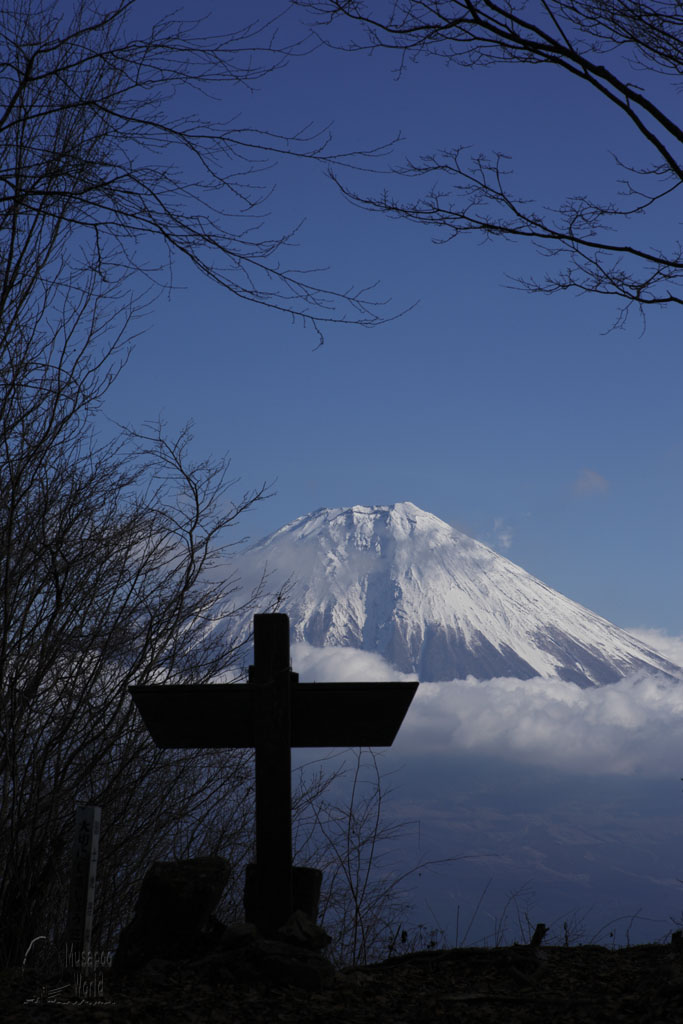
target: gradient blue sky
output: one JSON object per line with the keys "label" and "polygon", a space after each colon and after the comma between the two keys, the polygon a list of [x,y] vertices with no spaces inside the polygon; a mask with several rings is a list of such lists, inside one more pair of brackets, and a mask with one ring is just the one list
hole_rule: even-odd
{"label": "gradient blue sky", "polygon": [[[652,313],[644,336],[636,315],[624,330],[608,332],[617,308],[607,299],[533,296],[506,287],[506,274],[543,272],[544,263],[526,244],[478,244],[473,237],[438,247],[423,229],[353,209],[336,191],[320,167],[292,161],[263,176],[276,184],[268,232],[283,230],[306,218],[289,258],[299,266],[330,267],[323,278],[339,288],[378,281],[377,295],[389,299],[388,312],[418,302],[406,316],[373,330],[332,326],[321,349],[312,331],[291,324],[286,316],[238,301],[183,266],[176,267],[174,292],[154,303],[134,355],[109,397],[107,413],[132,424],[162,413],[173,428],[193,418],[196,455],[229,451],[243,488],[274,480],[276,495],[244,518],[243,528],[254,540],[315,507],[411,501],[500,551],[551,586],[623,627],[656,627],[681,634],[683,598],[681,526],[683,443],[681,389],[683,364],[682,313]],[[217,95],[214,117],[286,132],[333,122],[337,148],[373,147],[400,132],[406,137],[386,162],[458,143],[514,156],[518,189],[547,200],[606,186],[615,174],[608,149],[631,155],[628,134],[587,90],[541,68],[456,71],[427,60],[395,79],[390,55],[358,56],[320,50],[265,79],[254,95],[236,88]],[[281,4],[256,2],[227,4],[207,25],[220,32],[280,9]],[[185,12],[194,16],[210,9],[200,1]],[[378,173],[364,184],[380,190],[384,180]],[[155,1],[144,8],[164,13],[167,6]]]}

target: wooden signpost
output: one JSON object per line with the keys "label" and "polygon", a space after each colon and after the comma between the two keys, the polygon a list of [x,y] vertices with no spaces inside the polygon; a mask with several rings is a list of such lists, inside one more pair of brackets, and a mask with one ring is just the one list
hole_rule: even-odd
{"label": "wooden signpost", "polygon": [[391,746],[419,684],[415,683],[298,683],[298,675],[290,670],[289,621],[286,614],[258,614],[254,616],[254,664],[250,666],[248,684],[156,686],[130,687],[130,692],[156,744],[164,748],[255,748],[257,909],[254,923],[269,931],[287,922],[292,912],[291,791],[291,747]]}
{"label": "wooden signpost", "polygon": [[75,947],[77,955],[90,949],[93,919],[96,877],[101,823],[101,808],[93,805],[77,807],[72,857],[72,862],[66,934],[67,945]]}

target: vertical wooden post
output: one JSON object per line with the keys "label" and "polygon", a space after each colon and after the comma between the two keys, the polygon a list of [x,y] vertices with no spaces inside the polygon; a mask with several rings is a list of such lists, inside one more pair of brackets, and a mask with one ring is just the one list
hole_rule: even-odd
{"label": "vertical wooden post", "polygon": [[73,944],[75,952],[89,951],[91,943],[95,889],[101,819],[101,808],[97,806],[81,806],[76,809],[76,816],[66,934],[67,945]]}
{"label": "vertical wooden post", "polygon": [[254,618],[254,664],[250,671],[250,682],[257,687],[255,769],[256,809],[257,925],[266,931],[275,929],[286,922],[292,912],[291,764],[291,721],[290,694],[291,684],[289,641],[289,620],[286,614],[256,614]]}

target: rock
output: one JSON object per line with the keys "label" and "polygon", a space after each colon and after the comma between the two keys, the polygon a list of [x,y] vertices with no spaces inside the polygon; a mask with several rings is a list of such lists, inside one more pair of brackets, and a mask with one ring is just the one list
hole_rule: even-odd
{"label": "rock", "polygon": [[240,986],[275,988],[295,987],[315,992],[322,991],[336,981],[337,974],[332,964],[321,953],[285,942],[266,938],[257,932],[253,925],[235,924],[227,927],[221,937],[210,951],[178,960],[168,960],[155,956],[135,971],[135,978],[152,987],[164,989],[171,975],[196,983],[214,986],[223,983]]}
{"label": "rock", "polygon": [[[317,918],[322,880],[322,872],[314,868],[295,866],[292,869],[292,908],[294,912],[301,911],[315,924]],[[268,918],[267,907],[261,906],[258,883],[258,870],[256,864],[248,864],[246,869],[244,895],[245,920],[256,924],[265,931]]]}
{"label": "rock", "polygon": [[166,978],[171,971],[175,970],[176,964],[172,961],[154,957],[146,962],[136,973],[137,978],[149,986],[164,984]]}
{"label": "rock", "polygon": [[322,872],[318,869],[306,867],[294,866],[292,870],[293,912],[302,911],[313,924],[317,921],[322,881]]}
{"label": "rock", "polygon": [[138,968],[153,958],[176,959],[191,955],[215,941],[218,929],[212,915],[228,880],[231,870],[227,860],[219,857],[204,857],[190,860],[154,863],[143,880],[133,920],[122,931],[113,965],[114,970],[118,972]]}
{"label": "rock", "polygon": [[305,948],[316,950],[321,950],[330,944],[331,938],[322,928],[316,924],[301,910],[296,910],[282,927],[278,929],[277,936],[287,942]]}
{"label": "rock", "polygon": [[[334,967],[319,951],[332,940],[302,909],[296,910],[276,936],[262,934],[253,923],[236,923],[226,926],[215,919],[212,914],[229,876],[229,865],[221,858],[208,858],[154,864],[143,881],[133,921],[122,931],[113,966],[116,972],[134,971],[151,983],[162,983],[164,977],[177,970],[188,971],[209,984],[228,978],[238,984],[300,987],[312,991],[321,991],[336,978]],[[320,872],[307,872],[299,891],[308,894],[304,902],[317,910]]]}
{"label": "rock", "polygon": [[337,975],[333,966],[322,954],[287,943],[247,933],[242,944],[226,947],[185,964],[186,968],[210,984],[229,978],[235,982],[252,986],[265,984],[277,988],[292,986],[319,992],[332,983]]}
{"label": "rock", "polygon": [[220,938],[220,947],[223,949],[231,949],[241,947],[257,941],[260,937],[256,926],[250,923],[245,923],[239,922],[226,926]]}

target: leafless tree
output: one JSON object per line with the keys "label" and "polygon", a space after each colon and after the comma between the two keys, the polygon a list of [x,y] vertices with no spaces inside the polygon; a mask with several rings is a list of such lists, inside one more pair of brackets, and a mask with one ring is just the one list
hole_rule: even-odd
{"label": "leafless tree", "polygon": [[[382,320],[366,289],[342,291],[316,284],[311,275],[281,262],[297,226],[274,238],[265,227],[273,188],[263,181],[279,159],[335,160],[343,157],[331,151],[329,134],[305,128],[284,134],[243,124],[239,117],[241,96],[266,75],[276,73],[301,44],[279,45],[275,25],[256,22],[222,37],[203,36],[200,24],[179,21],[173,14],[143,28],[145,5],[135,0],[116,0],[108,5],[78,0],[67,17],[64,4],[45,0],[10,0],[0,12],[0,244],[3,249],[0,312],[9,304],[15,310],[30,293],[36,304],[35,275],[41,277],[43,310],[61,301],[73,309],[90,288],[119,285],[118,305],[140,281],[169,285],[172,262],[179,256],[240,298],[282,310],[318,329],[328,321],[349,321],[367,326]],[[185,110],[214,110],[211,93],[231,86],[236,104],[222,123]]]}
{"label": "leafless tree", "polygon": [[60,932],[75,802],[103,805],[98,941],[110,945],[127,912],[140,871],[154,858],[197,851],[242,854],[249,841],[244,798],[252,784],[248,756],[156,751],[126,692],[130,682],[207,682],[227,671],[239,655],[231,623],[263,597],[261,591],[238,596],[238,579],[215,572],[242,516],[266,494],[263,486],[234,497],[227,461],[191,461],[188,431],[173,439],[158,423],[102,441],[98,416],[107,390],[125,363],[139,312],[179,256],[239,297],[278,308],[315,324],[346,319],[368,324],[378,319],[363,296],[322,289],[280,264],[278,250],[289,240],[260,234],[262,193],[254,174],[277,154],[316,158],[326,140],[284,136],[183,115],[182,92],[228,82],[239,89],[278,67],[287,55],[258,24],[221,39],[202,38],[197,27],[169,18],[136,33],[129,18],[145,7],[126,0],[105,7],[80,1],[67,18],[64,4],[13,0],[0,10],[0,915],[0,962],[17,962],[35,934]]}
{"label": "leafless tree", "polygon": [[16,959],[40,930],[59,927],[76,802],[93,802],[104,807],[100,899],[105,916],[125,912],[125,896],[142,864],[156,857],[197,849],[197,827],[205,824],[198,841],[227,851],[241,820],[225,795],[251,786],[248,758],[158,751],[153,746],[127,693],[130,683],[177,681],[207,682],[224,672],[239,656],[231,628],[233,611],[241,614],[257,594],[237,600],[235,578],[211,582],[207,571],[225,554],[227,532],[263,493],[261,489],[230,502],[225,466],[189,463],[186,436],[171,444],[159,430],[137,438],[137,445],[120,441],[95,449],[86,409],[74,410],[69,389],[78,385],[73,363],[65,385],[53,361],[48,367],[33,366],[40,380],[11,378],[15,400],[0,421],[0,606],[3,614],[0,641],[0,865],[0,905],[4,960]]}
{"label": "leafless tree", "polygon": [[[615,296],[620,300],[619,324],[630,309],[683,304],[683,248],[678,231],[676,192],[683,183],[683,123],[678,115],[678,94],[683,73],[683,21],[680,5],[670,0],[617,0],[611,3],[590,0],[337,0],[293,0],[296,4],[317,14],[319,29],[334,44],[350,49],[387,48],[396,52],[401,71],[408,62],[435,59],[453,67],[481,69],[502,64],[549,67],[595,95],[631,131],[633,153],[616,155],[613,196],[571,195],[552,208],[513,187],[510,159],[500,153],[476,155],[460,144],[398,166],[396,175],[420,182],[420,198],[406,197],[405,190],[372,195],[361,193],[333,170],[332,174],[347,197],[364,208],[422,223],[434,231],[435,241],[448,242],[463,235],[528,240],[557,267],[539,279],[524,279],[519,282],[532,292],[570,291]],[[340,39],[330,27],[336,20],[358,28],[361,34]]]}
{"label": "leafless tree", "polygon": [[331,771],[327,765],[319,766],[317,774],[303,772],[295,804],[294,830],[297,859],[322,870],[323,876],[319,921],[334,941],[329,949],[333,961],[341,966],[363,964],[384,958],[396,949],[396,938],[403,932],[402,951],[414,950],[429,939],[408,923],[413,911],[410,898],[410,880],[421,871],[459,859],[451,855],[437,860],[418,859],[412,866],[405,867],[406,841],[413,831],[413,822],[394,819],[387,813],[386,804],[391,792],[381,771],[379,757],[371,748],[351,751],[349,761]]}

